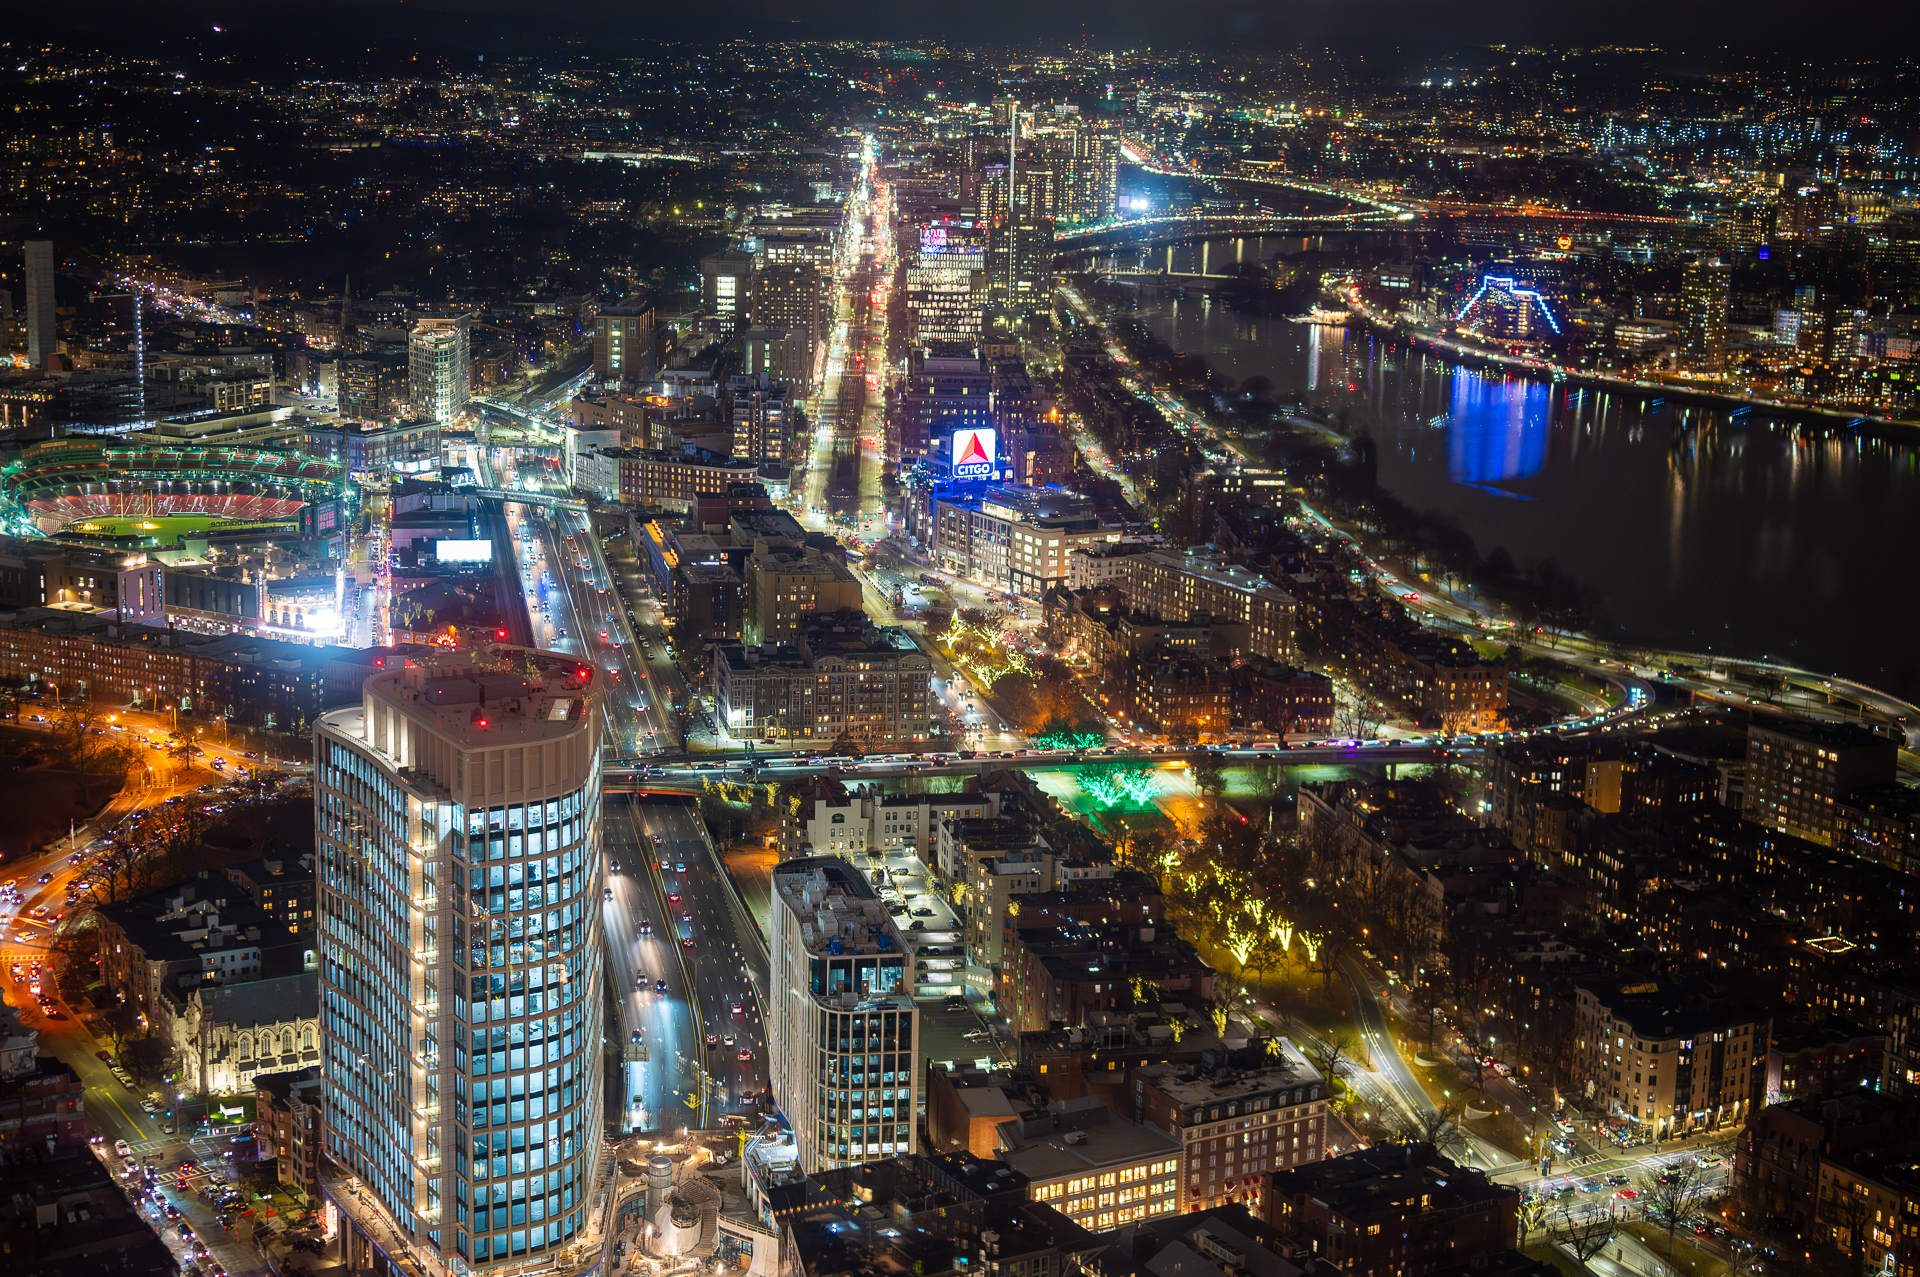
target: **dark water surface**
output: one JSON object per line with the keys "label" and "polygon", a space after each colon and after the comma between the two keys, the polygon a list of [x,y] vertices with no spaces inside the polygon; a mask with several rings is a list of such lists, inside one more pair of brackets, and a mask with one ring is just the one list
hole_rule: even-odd
{"label": "dark water surface", "polygon": [[[1920,450],[1911,444],[1762,418],[1758,411],[1733,421],[1724,410],[1654,404],[1643,398],[1486,374],[1387,343],[1363,332],[1249,317],[1198,298],[1144,296],[1137,317],[1179,350],[1201,355],[1234,379],[1265,375],[1282,395],[1302,392],[1347,408],[1349,422],[1377,440],[1380,483],[1412,508],[1449,512],[1471,534],[1482,555],[1503,546],[1519,564],[1550,558],[1596,595],[1608,634],[1667,646],[1746,657],[1770,656],[1908,693],[1920,686]],[[1261,260],[1302,242],[1252,239],[1205,245],[1206,268],[1227,274],[1236,260]],[[1202,245],[1171,249],[1174,271],[1200,268]],[[1170,265],[1164,247],[1143,258],[1153,270]]]}

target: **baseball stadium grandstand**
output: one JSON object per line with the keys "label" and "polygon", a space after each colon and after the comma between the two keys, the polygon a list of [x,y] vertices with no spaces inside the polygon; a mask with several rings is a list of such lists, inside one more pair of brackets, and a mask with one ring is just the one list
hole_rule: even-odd
{"label": "baseball stadium grandstand", "polygon": [[171,445],[146,441],[64,439],[29,447],[0,473],[0,517],[15,528],[48,534],[85,519],[178,514],[202,514],[247,521],[290,518],[306,505],[342,494],[345,472],[342,464],[293,453],[238,448]]}

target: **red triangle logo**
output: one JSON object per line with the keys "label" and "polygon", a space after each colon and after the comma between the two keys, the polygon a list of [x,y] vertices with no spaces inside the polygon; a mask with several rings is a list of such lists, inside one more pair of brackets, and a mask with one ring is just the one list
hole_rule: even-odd
{"label": "red triangle logo", "polygon": [[982,447],[978,432],[974,432],[970,437],[964,451],[957,464],[970,464],[976,462],[992,465],[992,460],[986,453]]}

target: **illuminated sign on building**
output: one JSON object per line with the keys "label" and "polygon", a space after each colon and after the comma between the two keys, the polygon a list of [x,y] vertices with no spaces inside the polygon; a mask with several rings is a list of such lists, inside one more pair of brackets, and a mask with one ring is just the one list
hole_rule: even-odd
{"label": "illuminated sign on building", "polygon": [[941,226],[928,226],[922,228],[920,234],[920,247],[923,254],[938,254],[947,252],[948,243],[946,228]]}
{"label": "illuminated sign on building", "polygon": [[489,562],[492,558],[493,542],[489,539],[443,539],[436,542],[436,556],[440,562]]}
{"label": "illuminated sign on building", "polygon": [[957,430],[953,436],[951,473],[957,478],[987,478],[993,475],[997,454],[997,433],[992,427]]}

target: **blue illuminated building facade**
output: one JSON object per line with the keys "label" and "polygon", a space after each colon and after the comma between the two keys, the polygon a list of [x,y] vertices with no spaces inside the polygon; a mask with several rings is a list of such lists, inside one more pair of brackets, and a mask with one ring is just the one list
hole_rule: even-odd
{"label": "blue illuminated building facade", "polygon": [[350,1267],[455,1274],[535,1268],[565,1272],[587,1233],[603,1127],[601,1049],[603,1032],[598,672],[560,654],[505,648],[500,653],[438,653],[368,680],[360,707],[324,714],[315,727],[315,796],[327,1146],[321,1186],[342,1217]]}
{"label": "blue illuminated building facade", "polygon": [[1487,274],[1483,276],[1479,287],[1455,316],[1456,325],[1482,336],[1511,341],[1541,341],[1562,336],[1562,330],[1549,302],[1529,283],[1510,275]]}

